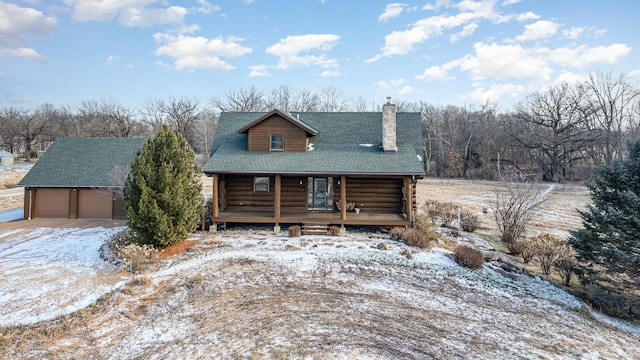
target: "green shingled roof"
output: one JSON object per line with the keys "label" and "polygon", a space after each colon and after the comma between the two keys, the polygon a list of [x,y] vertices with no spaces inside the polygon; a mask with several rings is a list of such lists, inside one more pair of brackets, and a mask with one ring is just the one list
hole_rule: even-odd
{"label": "green shingled roof", "polygon": [[145,142],[146,138],[62,138],[56,140],[42,157],[32,168],[18,185],[32,187],[110,187],[115,185],[111,175],[116,168],[129,170],[130,165]]}
{"label": "green shingled roof", "polygon": [[247,134],[240,134],[236,132],[266,114],[265,113],[249,112],[235,112],[233,113],[222,113],[219,120],[211,157],[202,169],[208,173],[240,173],[369,174],[387,175],[392,174],[415,175],[424,175],[423,165],[422,134],[421,117],[419,113],[396,113],[398,151],[394,153],[386,153],[381,149],[382,137],[382,112],[359,112],[291,113],[293,117],[317,130],[319,134],[310,138],[311,150],[303,153],[261,152],[247,152]]}

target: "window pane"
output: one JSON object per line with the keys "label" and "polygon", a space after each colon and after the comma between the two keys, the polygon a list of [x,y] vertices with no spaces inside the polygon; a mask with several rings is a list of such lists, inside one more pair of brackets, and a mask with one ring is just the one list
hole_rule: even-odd
{"label": "window pane", "polygon": [[269,192],[269,177],[254,177],[254,191],[257,192]]}
{"label": "window pane", "polygon": [[270,137],[270,150],[283,151],[284,149],[284,135],[282,134],[271,134]]}

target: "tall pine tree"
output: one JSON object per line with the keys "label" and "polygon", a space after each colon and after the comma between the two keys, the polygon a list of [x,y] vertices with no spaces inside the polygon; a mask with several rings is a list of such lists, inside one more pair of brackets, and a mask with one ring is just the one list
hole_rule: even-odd
{"label": "tall pine tree", "polygon": [[[599,169],[593,181],[589,186],[592,203],[585,211],[579,211],[583,221],[583,229],[573,232],[569,242],[575,249],[583,265],[585,280],[598,282],[603,274],[618,274],[614,278],[625,286],[640,287],[640,140],[629,144],[628,156],[623,161],[616,161]],[[606,277],[606,282],[611,281],[612,277]]]}
{"label": "tall pine tree", "polygon": [[194,152],[183,137],[176,134],[165,125],[156,136],[147,140],[131,166],[131,174],[125,184],[124,192],[129,226],[136,241],[142,244],[150,244],[157,248],[167,247],[185,239],[189,233],[196,229],[198,220],[203,212],[203,198],[201,192],[202,186],[199,179],[200,171],[194,160]]}

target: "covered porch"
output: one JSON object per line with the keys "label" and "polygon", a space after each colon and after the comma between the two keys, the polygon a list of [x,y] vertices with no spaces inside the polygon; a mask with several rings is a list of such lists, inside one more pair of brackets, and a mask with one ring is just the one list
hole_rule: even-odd
{"label": "covered porch", "polygon": [[[410,176],[360,178],[343,175],[338,176],[310,177],[303,175],[282,175],[278,174],[270,176],[269,193],[257,193],[245,185],[239,188],[237,183],[246,183],[246,176],[242,178],[235,176],[213,174],[213,223],[252,223],[273,224],[277,227],[281,224],[304,224],[315,223],[342,226],[350,225],[373,226],[404,226],[412,224],[415,207],[415,180]],[[315,197],[314,193],[317,189],[317,178],[327,178],[329,185],[322,190],[329,193],[326,208],[311,207]],[[358,213],[344,206],[338,207],[337,204],[346,204],[353,201],[357,202],[361,208]]]}

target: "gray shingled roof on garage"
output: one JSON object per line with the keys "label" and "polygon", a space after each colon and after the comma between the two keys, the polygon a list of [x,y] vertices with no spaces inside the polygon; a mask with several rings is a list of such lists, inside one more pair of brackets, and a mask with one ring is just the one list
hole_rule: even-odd
{"label": "gray shingled roof on garage", "polygon": [[267,113],[253,112],[221,113],[218,123],[211,157],[202,169],[208,173],[266,173],[367,174],[391,174],[424,175],[423,162],[421,117],[419,113],[397,113],[397,139],[398,151],[394,153],[386,153],[381,149],[382,137],[382,112],[334,112],[292,113],[292,116],[319,131],[318,135],[311,137],[312,150],[303,153],[261,152],[247,152],[247,134],[240,134],[236,132]]}
{"label": "gray shingled roof on garage", "polygon": [[139,137],[134,138],[60,138],[55,141],[21,181],[17,186],[40,187],[109,187],[114,186],[111,174],[117,169],[124,169],[129,170],[132,162],[143,145],[146,139]]}

